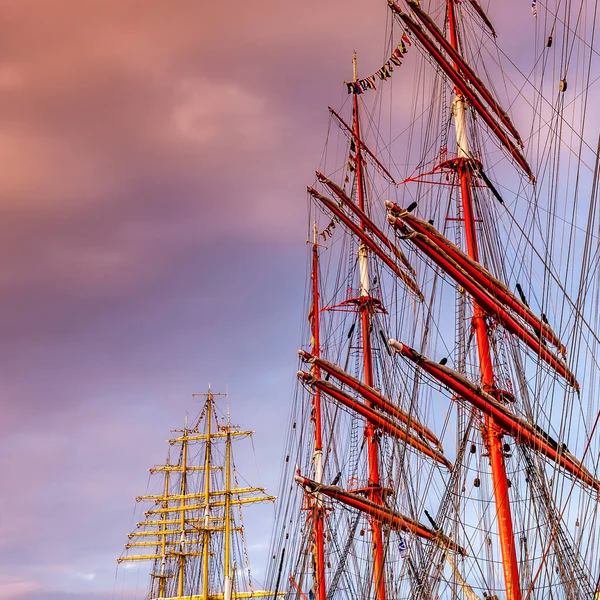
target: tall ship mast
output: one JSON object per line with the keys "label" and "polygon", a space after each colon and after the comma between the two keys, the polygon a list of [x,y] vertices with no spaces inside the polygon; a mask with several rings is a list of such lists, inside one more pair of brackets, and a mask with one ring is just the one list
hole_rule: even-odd
{"label": "tall ship mast", "polygon": [[187,418],[183,429],[173,430],[166,462],[150,469],[151,479],[155,486],[155,493],[137,497],[136,502],[145,505],[144,518],[130,534],[123,554],[118,560],[119,564],[142,561],[152,564],[149,591],[143,598],[177,600],[237,600],[270,596],[270,592],[257,589],[251,576],[241,508],[249,504],[274,501],[276,497],[267,495],[265,489],[242,484],[234,462],[233,447],[239,440],[250,437],[254,432],[242,430],[231,422],[229,412],[224,414],[217,404],[224,394],[213,393],[209,385],[207,394],[193,394],[204,399],[202,411],[190,425]]}
{"label": "tall ship mast", "polygon": [[[338,110],[330,108],[331,124],[323,161],[307,191],[310,200],[307,317],[282,474],[281,502],[272,542],[271,579],[279,590],[299,600],[437,598],[512,600],[597,597],[600,572],[597,547],[599,498],[599,308],[597,183],[600,145],[590,135],[588,108],[592,86],[594,6],[538,6],[534,0],[530,16],[519,3],[501,8],[531,18],[536,29],[534,58],[523,73],[501,50],[492,18],[478,0],[389,1],[385,62],[364,74],[354,53],[347,102]],[[518,119],[506,107],[515,107]]]}

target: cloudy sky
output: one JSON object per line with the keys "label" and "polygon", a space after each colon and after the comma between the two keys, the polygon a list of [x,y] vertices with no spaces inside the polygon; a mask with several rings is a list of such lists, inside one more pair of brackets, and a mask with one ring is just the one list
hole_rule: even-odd
{"label": "cloudy sky", "polygon": [[108,600],[114,596],[115,563],[132,525],[133,497],[146,491],[147,468],[164,459],[168,430],[198,408],[190,394],[204,391],[210,381],[217,392],[228,389],[231,409],[239,423],[256,430],[256,468],[246,477],[275,488],[284,421],[294,379],[304,292],[307,184],[319,162],[328,121],[327,105],[338,106],[344,97],[352,49],[373,71],[381,65],[386,3],[361,0],[254,1],[160,0],[0,0],[0,263],[2,388],[0,508],[0,598],[7,600]]}
{"label": "cloudy sky", "polygon": [[177,0],[1,0],[0,9],[0,259],[2,390],[0,516],[0,596],[3,600],[110,599],[115,585],[115,561],[132,526],[133,497],[146,491],[147,468],[164,459],[169,428],[180,426],[186,411],[197,411],[192,392],[229,389],[231,409],[239,423],[256,430],[256,468],[246,476],[275,487],[282,427],[294,378],[304,288],[306,220],[306,184],[321,155],[328,117],[326,107],[342,100],[352,49],[379,60],[382,44],[369,48],[364,33],[384,31],[385,3],[304,1],[216,2]]}

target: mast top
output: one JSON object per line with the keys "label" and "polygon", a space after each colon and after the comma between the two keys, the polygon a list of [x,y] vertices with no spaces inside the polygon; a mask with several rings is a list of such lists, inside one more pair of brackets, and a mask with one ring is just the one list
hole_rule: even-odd
{"label": "mast top", "polygon": [[[208,417],[210,420],[210,413],[215,409],[210,407],[214,407],[214,401],[216,397],[225,397],[228,395],[225,393],[213,393],[210,382],[208,385],[208,389],[206,393],[193,393],[192,396],[194,398],[205,398],[204,406],[192,430],[191,431],[197,432],[200,424],[206,415],[206,411],[208,410]],[[187,415],[186,420],[185,431],[189,430],[188,429],[187,422]],[[180,431],[178,430],[172,430],[175,431]]]}
{"label": "mast top", "polygon": [[358,81],[357,66],[357,55],[356,51],[353,51],[352,59],[353,75],[353,81],[356,82]]}
{"label": "mast top", "polygon": [[196,398],[199,397],[203,397],[209,400],[213,400],[216,397],[224,397],[228,395],[225,393],[213,393],[211,388],[211,384],[209,382],[207,393],[194,393],[193,392],[192,397]]}

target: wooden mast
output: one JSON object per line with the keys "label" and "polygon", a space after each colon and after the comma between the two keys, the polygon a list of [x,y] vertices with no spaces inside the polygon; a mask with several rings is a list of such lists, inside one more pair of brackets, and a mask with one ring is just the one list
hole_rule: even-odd
{"label": "wooden mast", "polygon": [[[326,600],[325,560],[324,556],[324,508],[322,495],[319,493],[315,495],[313,507],[314,550],[317,600]],[[317,224],[313,224],[312,263],[312,305],[310,317],[312,338],[312,355],[320,357],[319,300],[319,290],[318,269],[319,265]],[[321,390],[317,387],[313,398],[314,420],[314,452],[313,457],[315,481],[321,484],[323,480],[323,450],[321,412]],[[316,364],[312,368],[312,373],[316,378],[320,378],[320,366]]]}
{"label": "wooden mast", "polygon": [[[159,598],[164,598],[165,594],[165,585],[167,576],[165,572],[166,566],[166,553],[167,549],[166,544],[166,536],[167,526],[166,521],[167,517],[167,513],[164,513],[161,517],[162,524],[161,525],[161,534],[160,538],[161,546],[160,550],[161,554],[161,569],[159,577]],[[167,468],[164,473],[165,480],[164,489],[164,497],[168,499],[169,493],[170,471]],[[170,447],[167,456],[166,467],[170,466]],[[169,500],[165,500],[163,506],[167,509]]]}
{"label": "wooden mast", "polygon": [[[358,248],[358,257],[360,282],[359,297],[359,308],[361,321],[363,360],[363,373],[364,383],[373,388],[373,373],[371,335],[371,313],[373,304],[370,295],[370,284],[367,246],[363,242]],[[368,473],[367,498],[376,504],[382,505],[383,501],[379,472],[379,453],[378,448],[379,432],[372,422],[367,419],[365,431],[368,459]],[[381,522],[375,518],[371,518],[374,590],[376,600],[386,600],[383,539]],[[364,163],[362,154],[358,98],[356,92],[353,96],[353,119],[352,128],[354,141],[356,149],[356,163],[357,201],[359,210],[367,215],[365,198],[363,172]],[[355,83],[358,81],[356,52],[353,56],[353,79]],[[361,228],[364,233],[367,229],[367,225],[361,218]]]}
{"label": "wooden mast", "polygon": [[182,597],[184,588],[185,568],[186,553],[185,552],[185,534],[186,506],[186,491],[187,469],[188,420],[186,414],[182,444],[182,456],[181,487],[180,485],[181,503],[180,526],[181,532],[178,582],[178,594]]}
{"label": "wooden mast", "polygon": [[[211,430],[212,408],[213,397],[211,391],[210,384],[206,400],[206,424],[205,461],[205,488],[204,492],[205,496],[204,519],[203,556],[203,599],[208,600],[209,582],[209,560],[210,522],[210,478],[211,456]],[[228,504],[227,497],[224,503]],[[179,595],[184,595],[182,590]]]}
{"label": "wooden mast", "polygon": [[228,411],[227,416],[225,466],[225,507],[224,511],[225,525],[225,536],[224,573],[224,600],[230,600],[232,591],[232,579],[230,571],[230,562],[231,526],[231,430],[230,415]]}
{"label": "wooden mast", "polygon": [[[509,490],[502,440],[503,432],[495,423],[491,417],[486,415],[484,419],[483,437],[490,461],[495,500],[507,600],[521,600],[518,565],[514,537],[514,532],[508,488]],[[457,88],[453,108],[455,123],[458,162],[458,172],[460,180],[465,235],[468,256],[479,263],[479,255],[472,194],[472,183],[470,167],[470,152],[467,136],[464,100]],[[486,320],[487,315],[477,301],[473,298],[473,325],[477,343],[481,381],[484,391],[490,392],[494,389],[495,383],[488,331]],[[459,51],[454,8],[454,0],[448,0],[448,21],[451,45],[455,51]],[[455,63],[455,69],[459,71],[459,66]]]}

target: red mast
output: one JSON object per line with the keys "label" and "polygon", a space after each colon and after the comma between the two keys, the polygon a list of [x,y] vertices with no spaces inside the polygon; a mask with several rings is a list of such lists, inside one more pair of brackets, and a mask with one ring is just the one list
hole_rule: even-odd
{"label": "red mast", "polygon": [[[490,460],[497,515],[507,600],[521,600],[518,565],[514,540],[514,534],[502,440],[503,432],[495,423],[491,417],[486,415],[484,419],[483,438]],[[465,234],[468,255],[475,261],[479,261],[479,256],[473,204],[469,149],[466,128],[464,101],[457,88],[453,108],[457,140],[458,170],[460,181]],[[485,312],[475,299],[473,299],[473,326],[476,338],[479,358],[479,365],[483,390],[489,392],[495,388],[495,381]],[[458,52],[458,43],[453,0],[448,0],[448,18],[450,42],[454,50]],[[459,65],[455,62],[455,70],[459,70]]]}
{"label": "red mast", "polygon": [[[371,326],[371,314],[373,303],[370,294],[370,288],[367,246],[363,243],[359,246],[358,255],[359,269],[360,273],[359,308],[361,321],[364,371],[363,372],[364,381],[368,386],[373,387],[372,349],[370,332]],[[365,430],[368,458],[368,472],[367,499],[378,505],[383,505],[383,497],[379,474],[379,454],[378,449],[379,431],[371,421],[367,420]],[[373,575],[375,595],[375,600],[386,600],[384,565],[384,548],[381,522],[373,516],[370,521],[372,533]],[[357,93],[353,95],[353,118],[352,129],[356,152],[356,161],[357,201],[359,210],[366,214],[363,175],[363,162],[360,131],[360,125]],[[353,54],[353,76],[354,82],[358,82],[356,54]],[[361,218],[361,230],[366,231],[368,226]],[[371,407],[371,403],[367,401],[367,405]]]}
{"label": "red mast", "polygon": [[[326,600],[324,541],[324,510],[322,494],[316,493],[314,500],[312,515],[313,522],[315,569],[316,596],[318,600]],[[314,231],[312,249],[312,297],[313,301],[310,316],[312,340],[312,352],[315,357],[320,357],[319,306],[319,291],[318,270],[319,262],[317,238],[317,227],[315,222],[313,229]],[[323,453],[321,411],[321,390],[316,386],[313,401],[314,434],[315,438],[313,460],[315,476],[315,481],[321,485],[323,478]],[[320,366],[316,362],[311,369],[312,375],[318,379],[320,378]]]}

